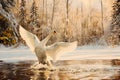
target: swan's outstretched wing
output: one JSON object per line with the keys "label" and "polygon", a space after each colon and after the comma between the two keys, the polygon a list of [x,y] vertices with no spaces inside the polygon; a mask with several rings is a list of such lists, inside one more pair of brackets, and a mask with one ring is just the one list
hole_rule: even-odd
{"label": "swan's outstretched wing", "polygon": [[62,54],[71,52],[76,49],[77,45],[77,41],[73,41],[75,42],[58,42],[52,45],[47,47],[46,50],[47,55],[51,57],[53,60],[57,60]]}
{"label": "swan's outstretched wing", "polygon": [[26,43],[30,48],[32,52],[33,50],[33,53],[36,45],[37,44],[40,42],[36,35],[33,34],[24,29],[22,26],[19,26],[19,28],[20,34],[23,39],[23,41],[24,39]]}

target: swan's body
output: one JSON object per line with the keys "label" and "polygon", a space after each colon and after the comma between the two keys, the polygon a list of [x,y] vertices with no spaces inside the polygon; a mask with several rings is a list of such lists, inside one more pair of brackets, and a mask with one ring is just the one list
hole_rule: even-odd
{"label": "swan's body", "polygon": [[19,28],[20,34],[23,39],[24,41],[25,39],[25,41],[30,48],[32,52],[33,51],[35,53],[38,59],[39,63],[46,64],[50,65],[50,60],[54,60],[54,61],[58,59],[62,54],[73,51],[77,46],[77,41],[71,42],[72,43],[68,42],[57,42],[49,46],[46,46],[46,44],[47,42],[54,33],[55,32],[51,32],[46,38],[41,41],[40,42],[36,35],[33,34],[24,29],[22,26],[19,26]]}

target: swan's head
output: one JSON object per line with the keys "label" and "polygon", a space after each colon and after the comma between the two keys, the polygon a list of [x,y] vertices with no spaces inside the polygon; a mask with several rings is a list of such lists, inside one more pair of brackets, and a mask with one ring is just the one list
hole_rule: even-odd
{"label": "swan's head", "polygon": [[54,30],[52,31],[51,32],[52,35],[56,35],[58,33]]}
{"label": "swan's head", "polygon": [[56,31],[54,29],[53,33],[56,34]]}

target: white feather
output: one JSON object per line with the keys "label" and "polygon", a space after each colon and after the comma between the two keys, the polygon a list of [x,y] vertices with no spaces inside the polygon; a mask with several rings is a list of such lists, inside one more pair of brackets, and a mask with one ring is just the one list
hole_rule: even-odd
{"label": "white feather", "polygon": [[75,50],[77,46],[77,41],[73,41],[75,42],[57,42],[52,45],[47,47],[46,50],[46,54],[51,57],[54,61],[58,60],[60,56],[61,57],[64,53],[68,53],[71,52]]}
{"label": "white feather", "polygon": [[34,53],[35,46],[39,43],[40,43],[39,39],[36,37],[37,36],[33,34],[24,29],[22,26],[19,26],[19,28],[20,34],[23,39],[23,41],[24,39],[27,45],[28,45],[32,52],[33,51]]}

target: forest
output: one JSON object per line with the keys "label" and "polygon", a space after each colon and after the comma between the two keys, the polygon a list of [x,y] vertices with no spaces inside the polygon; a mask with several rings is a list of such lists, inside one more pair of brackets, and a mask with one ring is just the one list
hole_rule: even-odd
{"label": "forest", "polygon": [[120,0],[0,0],[0,80],[120,80]]}
{"label": "forest", "polygon": [[62,41],[69,42],[77,40],[79,46],[88,45],[103,45],[115,47],[120,45],[120,0],[87,0],[89,1],[81,0],[0,0],[0,44],[3,45],[8,46],[12,46],[18,44],[25,44],[25,43],[20,36],[18,28],[20,24],[21,25],[26,29],[34,34],[36,34],[40,40],[44,39],[49,33],[50,31],[55,30],[58,34],[52,37],[50,41],[47,43],[50,44],[55,42]]}

